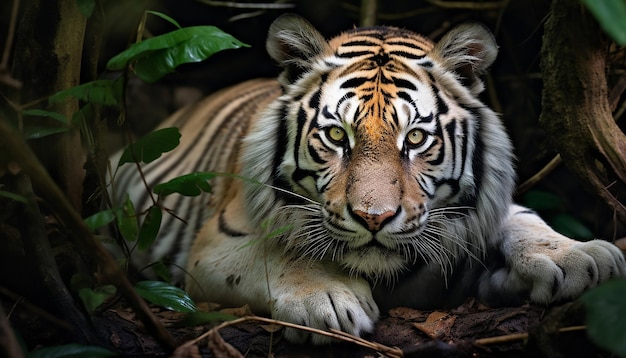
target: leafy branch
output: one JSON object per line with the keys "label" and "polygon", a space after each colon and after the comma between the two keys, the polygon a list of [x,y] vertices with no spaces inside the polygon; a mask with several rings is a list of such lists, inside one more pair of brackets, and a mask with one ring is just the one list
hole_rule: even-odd
{"label": "leafy branch", "polygon": [[[79,140],[81,134],[90,145],[96,145],[89,131],[90,120],[96,120],[98,109],[106,106],[120,108],[123,116],[126,80],[131,73],[148,82],[155,82],[181,64],[202,61],[219,51],[248,46],[211,25],[183,28],[165,14],[149,11],[145,13],[155,15],[175,25],[177,30],[139,42],[112,59],[109,67],[110,71],[124,70],[117,79],[95,80],[77,85],[78,77],[75,72],[65,74],[63,85],[53,85],[54,95],[38,94],[39,98],[48,99],[49,109],[31,108],[42,104],[42,99],[32,101],[26,105],[15,105],[21,134],[12,128],[7,118],[0,118],[0,137],[5,138],[0,146],[3,152],[2,160],[17,163],[19,175],[27,185],[30,177],[33,189],[14,192],[1,187],[0,197],[25,204],[32,214],[29,220],[39,221],[41,215],[34,200],[33,188],[41,197],[78,246],[93,259],[100,269],[101,283],[109,283],[116,287],[104,285],[92,289],[93,280],[72,279],[72,286],[77,292],[88,312],[92,313],[103,301],[116,291],[125,298],[149,331],[156,337],[167,350],[172,350],[176,343],[169,333],[150,311],[142,298],[174,308],[186,302],[187,309],[192,309],[193,303],[183,291],[162,282],[144,282],[133,288],[121,267],[92,233],[97,228],[116,220],[124,237],[138,242],[139,249],[144,249],[152,244],[160,228],[162,209],[174,215],[173,211],[160,207],[161,199],[155,199],[155,205],[147,210],[143,224],[139,226],[132,202],[128,199],[122,207],[104,210],[83,220],[80,214],[80,200],[68,201],[68,194],[58,186],[26,142],[26,138],[34,141],[30,144],[42,144],[41,138],[57,140],[56,134],[70,135]],[[180,134],[175,128],[155,132],[156,149],[139,141],[129,147],[125,162],[150,162],[178,145]],[[161,197],[175,193],[186,193],[189,185],[202,191],[211,190],[205,175],[193,175],[171,185],[179,187],[170,188],[167,184],[161,185],[155,194]],[[80,0],[68,5],[73,12],[77,6],[85,17],[72,15],[84,28],[85,19],[92,15],[97,4],[92,0]],[[60,277],[56,277],[51,286],[57,287],[68,300],[58,302],[73,308],[71,296]],[[42,274],[57,272],[55,263],[40,263]],[[65,185],[80,194],[73,196],[80,199],[81,185]],[[72,161],[71,166],[82,169],[82,162]],[[23,126],[23,117],[39,117],[31,122],[29,118]],[[74,328],[80,331],[88,326],[80,324]],[[68,46],[69,51],[82,50],[77,47]],[[7,182],[18,176],[6,175]],[[44,258],[49,261],[52,255],[46,254]],[[103,179],[100,186],[106,192]],[[45,233],[36,237],[46,239]],[[79,311],[73,310],[79,316],[83,316]],[[24,243],[31,238],[23,237]],[[84,105],[79,110],[77,103]],[[82,175],[77,181],[82,184]]]}
{"label": "leafy branch", "polygon": [[42,165],[30,148],[20,135],[7,124],[5,120],[0,120],[0,137],[5,138],[4,145],[11,156],[19,164],[21,168],[31,179],[36,190],[46,201],[59,219],[68,227],[68,231],[78,245],[84,248],[86,252],[90,253],[101,269],[104,280],[113,284],[126,299],[144,323],[149,331],[170,349],[176,348],[176,342],[158,319],[150,312],[149,308],[137,293],[116,261],[98,240],[94,236],[79,214],[73,207]]}

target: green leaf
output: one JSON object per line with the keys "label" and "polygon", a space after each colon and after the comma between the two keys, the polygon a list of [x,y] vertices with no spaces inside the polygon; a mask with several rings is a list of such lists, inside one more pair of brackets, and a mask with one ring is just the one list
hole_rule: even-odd
{"label": "green leaf", "polygon": [[4,197],[23,203],[28,203],[28,200],[23,196],[10,192],[2,190],[0,190],[0,196]]}
{"label": "green leaf", "polygon": [[78,272],[71,276],[70,285],[73,291],[77,291],[83,288],[89,288],[93,287],[95,283],[94,279],[92,275],[85,272]]}
{"label": "green leaf", "polygon": [[139,139],[134,143],[128,146],[124,151],[118,162],[118,167],[126,163],[132,163],[136,160],[139,162],[149,163],[159,158],[162,154],[170,151],[177,147],[180,142],[181,135],[178,128],[172,127],[170,128],[164,128],[154,131]]}
{"label": "green leaf", "polygon": [[157,16],[169,22],[175,26],[180,29],[182,28],[176,20],[165,14],[157,11],[156,11],[147,10],[146,13]]}
{"label": "green leaf", "polygon": [[[293,229],[293,225],[285,225],[277,228],[268,233],[262,237],[250,240],[237,248],[239,250],[253,245],[257,245],[265,241],[279,236],[292,229]],[[261,228],[265,231],[269,229],[274,223],[274,220],[270,219],[261,222]]]}
{"label": "green leaf", "polygon": [[582,0],[582,1],[598,21],[603,29],[618,43],[623,46],[626,45],[626,0]]}
{"label": "green leaf", "polygon": [[27,139],[37,139],[41,138],[55,134],[62,133],[69,131],[71,129],[68,127],[61,127],[39,126],[33,126],[27,125],[24,129],[24,137]]}
{"label": "green leaf", "polygon": [[48,117],[56,120],[64,124],[69,124],[68,120],[65,116],[61,114],[56,112],[37,109],[33,109],[29,110],[25,110],[21,112],[25,116],[31,116]]}
{"label": "green leaf", "polygon": [[187,313],[196,311],[196,306],[194,302],[186,292],[177,287],[161,281],[141,281],[136,284],[135,288],[140,296],[157,305],[179,312],[185,312]]}
{"label": "green leaf", "polygon": [[91,357],[95,358],[110,357],[115,357],[119,354],[98,346],[88,346],[76,344],[67,344],[67,345],[48,347],[40,349],[30,352],[27,356],[27,358],[74,358],[85,357],[83,358]]}
{"label": "green leaf", "polygon": [[137,240],[138,230],[138,222],[133,202],[130,199],[128,195],[126,195],[125,201],[121,209],[116,212],[117,224],[120,231],[125,240],[131,242]]}
{"label": "green leaf", "polygon": [[139,231],[138,238],[138,250],[144,250],[150,247],[155,240],[159,231],[162,219],[162,214],[161,207],[154,205],[149,210],[143,222]]}
{"label": "green leaf", "polygon": [[588,291],[580,297],[586,309],[586,319],[587,331],[592,340],[601,347],[621,357],[626,357],[626,303],[624,299],[626,296],[626,280],[612,280]]}
{"label": "green leaf", "polygon": [[287,226],[282,226],[272,231],[266,235],[266,238],[270,239],[271,238],[277,237],[288,231],[292,229],[294,227],[291,225],[285,225]]}
{"label": "green leaf", "polygon": [[82,101],[109,106],[119,106],[122,102],[121,102],[123,81],[119,78],[114,80],[96,80],[64,90],[57,92],[49,98],[49,103],[58,103],[70,98],[75,98]]}
{"label": "green leaf", "polygon": [[103,211],[98,212],[84,219],[85,224],[87,225],[90,230],[94,231],[99,228],[104,226],[114,221],[115,219],[115,215],[112,209],[108,209]]}
{"label": "green leaf", "polygon": [[82,121],[83,122],[90,120],[88,119],[94,118],[96,114],[95,113],[94,105],[91,103],[86,103],[86,104],[79,108],[79,110],[75,112],[72,116],[72,120],[71,121],[72,125],[79,126],[80,126]]}
{"label": "green leaf", "polygon": [[199,62],[222,50],[239,48],[246,45],[230,35],[213,26],[198,26],[184,28],[151,38],[132,45],[126,50],[110,59],[106,66],[108,70],[123,70],[130,62],[134,61],[134,73],[143,80],[150,83],[156,81],[165,75],[174,71],[176,67],[184,63]]}
{"label": "green leaf", "polygon": [[91,17],[92,14],[96,4],[94,0],[76,0],[76,2],[80,12],[87,18]]}
{"label": "green leaf", "polygon": [[524,195],[522,202],[528,207],[535,210],[542,210],[559,209],[563,207],[563,203],[560,197],[548,192],[537,190],[531,190]]}
{"label": "green leaf", "polygon": [[237,318],[236,316],[223,313],[219,312],[209,312],[197,311],[189,314],[184,317],[180,322],[181,325],[189,327],[201,325],[209,323],[213,323],[217,321],[229,321]]}
{"label": "green leaf", "polygon": [[566,236],[578,239],[588,240],[593,239],[594,235],[583,223],[574,217],[568,214],[563,213],[554,216],[550,221],[550,225],[557,231],[562,234]]}
{"label": "green leaf", "polygon": [[171,282],[171,278],[172,279],[170,270],[165,263],[161,260],[160,260],[150,265],[151,268],[157,276],[166,282]]}
{"label": "green leaf", "polygon": [[87,288],[82,288],[78,290],[78,294],[86,309],[89,314],[93,314],[96,309],[104,302],[109,298],[116,294],[116,287],[112,285],[102,285],[104,286],[99,286],[95,289]]}
{"label": "green leaf", "polygon": [[161,197],[165,197],[174,193],[178,193],[185,196],[197,196],[204,192],[210,193],[212,189],[208,181],[216,176],[216,173],[204,172],[196,172],[177,177],[170,180],[168,182],[159,184],[154,187],[153,192]]}

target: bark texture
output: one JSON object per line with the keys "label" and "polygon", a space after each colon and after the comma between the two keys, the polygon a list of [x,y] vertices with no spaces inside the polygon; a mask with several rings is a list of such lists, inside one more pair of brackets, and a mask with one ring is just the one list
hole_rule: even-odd
{"label": "bark texture", "polygon": [[[75,0],[36,0],[23,2],[24,7],[18,27],[16,42],[14,76],[24,83],[24,87],[18,93],[16,102],[24,104],[45,98],[58,91],[76,86],[80,81],[82,53],[86,22],[86,18],[79,11]],[[80,129],[76,125],[69,132],[53,135],[33,141],[32,144],[39,157],[77,210],[81,208],[85,155],[81,145]],[[42,101],[41,108],[62,114],[69,120],[78,109],[78,101],[69,100],[62,103],[47,105],[47,101]],[[26,120],[37,120],[30,117]]]}
{"label": "bark texture", "polygon": [[607,59],[609,43],[594,19],[579,2],[567,0],[554,0],[546,25],[541,55],[544,86],[542,96],[542,112],[539,120],[548,133],[567,167],[578,176],[613,209],[618,219],[626,224],[626,208],[617,195],[623,193],[626,180],[626,137],[614,121],[610,108],[608,96],[607,71]]}

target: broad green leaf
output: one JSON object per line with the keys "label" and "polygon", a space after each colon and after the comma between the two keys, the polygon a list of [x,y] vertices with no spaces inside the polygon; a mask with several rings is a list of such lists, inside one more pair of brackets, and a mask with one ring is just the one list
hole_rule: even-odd
{"label": "broad green leaf", "polygon": [[24,129],[24,137],[27,139],[37,139],[41,138],[55,134],[62,133],[69,131],[71,129],[68,127],[60,127],[38,126],[33,126],[27,125]]}
{"label": "broad green leaf", "polygon": [[182,28],[176,20],[165,14],[157,11],[156,11],[147,10],[146,13],[157,16],[169,22],[175,26],[180,29]]}
{"label": "broad green leaf", "polygon": [[194,302],[186,292],[177,287],[161,281],[140,281],[135,286],[136,291],[145,299],[155,304],[177,312],[196,312],[196,306]]}
{"label": "broad green leaf", "polygon": [[130,199],[128,195],[127,195],[124,203],[121,209],[117,211],[117,216],[116,214],[118,228],[125,240],[131,242],[137,240],[138,230],[138,221],[133,202]]}
{"label": "broad green leaf", "polygon": [[126,163],[132,163],[136,160],[147,164],[159,158],[162,154],[170,151],[177,147],[180,142],[181,135],[178,128],[170,127],[172,128],[163,128],[152,132],[139,139],[134,143],[126,147],[122,155],[119,160],[118,167]]}
{"label": "broad green leaf", "polygon": [[186,196],[197,196],[204,192],[211,193],[211,187],[208,181],[216,176],[216,174],[208,172],[195,172],[177,177],[170,180],[168,182],[159,184],[154,187],[153,192],[161,197],[165,197],[171,194],[176,193]]}
{"label": "broad green leaf", "polygon": [[567,214],[563,213],[555,216],[550,220],[550,225],[557,231],[566,236],[578,239],[588,240],[593,239],[594,235],[583,223],[574,217]]}
{"label": "broad green leaf", "polygon": [[95,358],[112,357],[118,356],[119,354],[98,346],[90,346],[75,344],[68,344],[66,345],[49,347],[38,349],[27,354],[27,358],[74,358],[85,357],[83,358],[91,357]]}
{"label": "broad green leaf", "polygon": [[144,250],[150,247],[155,240],[159,231],[162,219],[162,213],[161,208],[157,205],[153,205],[149,210],[139,230],[138,239],[138,250]]}
{"label": "broad green leaf", "polygon": [[115,286],[111,285],[102,285],[104,286],[99,286],[95,289],[87,288],[83,288],[79,289],[78,294],[86,309],[89,314],[93,314],[96,309],[109,298],[113,296],[116,292]]}
{"label": "broad green leaf", "polygon": [[76,2],[80,12],[87,18],[91,17],[92,14],[96,4],[94,0],[76,0]]}
{"label": "broad green leaf", "polygon": [[21,112],[25,116],[31,116],[48,117],[56,120],[64,124],[69,124],[68,120],[65,116],[61,114],[56,112],[37,109],[33,109],[29,110],[25,110]]}
{"label": "broad green leaf", "polygon": [[97,80],[76,86],[56,93],[49,98],[49,103],[56,103],[61,102],[69,98],[75,98],[82,101],[109,106],[119,106],[121,103],[123,81],[119,78],[115,80]]}
{"label": "broad green leaf", "polygon": [[10,192],[2,190],[0,190],[0,196],[4,197],[23,203],[27,203],[28,201],[24,196]]}
{"label": "broad green leaf", "polygon": [[622,46],[626,45],[626,0],[583,0],[583,2],[598,21],[607,34]]}
{"label": "broad green leaf", "polygon": [[239,48],[247,45],[228,34],[213,26],[198,26],[184,28],[147,39],[132,45],[126,50],[110,59],[106,66],[108,70],[123,70],[130,62],[134,62],[134,73],[143,80],[150,83],[156,81],[165,75],[174,71],[176,67],[182,64],[202,61],[222,50]]}
{"label": "broad green leaf", "polygon": [[99,228],[104,226],[114,221],[115,219],[115,215],[112,209],[108,209],[96,213],[84,219],[85,224],[87,225],[90,230],[94,231]]}
{"label": "broad green leaf", "polygon": [[238,318],[235,316],[219,312],[211,312],[195,311],[185,316],[180,322],[181,325],[189,327],[201,325],[209,323],[213,323],[219,321],[228,321]]}
{"label": "broad green leaf", "polygon": [[583,303],[586,309],[586,319],[587,331],[592,340],[601,347],[621,357],[626,357],[626,303],[624,299],[626,296],[626,280],[612,280],[588,291],[579,298]]}
{"label": "broad green leaf", "polygon": [[537,190],[531,190],[524,195],[522,202],[527,206],[532,209],[537,210],[542,210],[559,209],[563,207],[563,203],[561,199],[557,196],[551,193],[543,191]]}

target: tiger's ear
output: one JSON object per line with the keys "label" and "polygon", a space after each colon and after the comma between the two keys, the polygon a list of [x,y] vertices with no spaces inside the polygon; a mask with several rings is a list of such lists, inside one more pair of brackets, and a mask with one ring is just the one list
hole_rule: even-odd
{"label": "tiger's ear", "polygon": [[284,14],[277,18],[270,27],[266,44],[266,49],[269,54],[284,70],[280,77],[281,83],[284,85],[294,82],[299,76],[310,68],[312,58],[327,51],[329,47],[328,43],[320,33],[306,20],[298,15],[292,14]]}
{"label": "tiger's ear", "polygon": [[444,67],[459,74],[466,85],[470,87],[471,91],[476,94],[482,92],[483,88],[483,83],[477,78],[482,74],[491,66],[497,56],[498,48],[494,36],[485,26],[475,23],[470,23],[457,26],[444,35],[442,39],[435,45],[434,53],[437,54]]}

